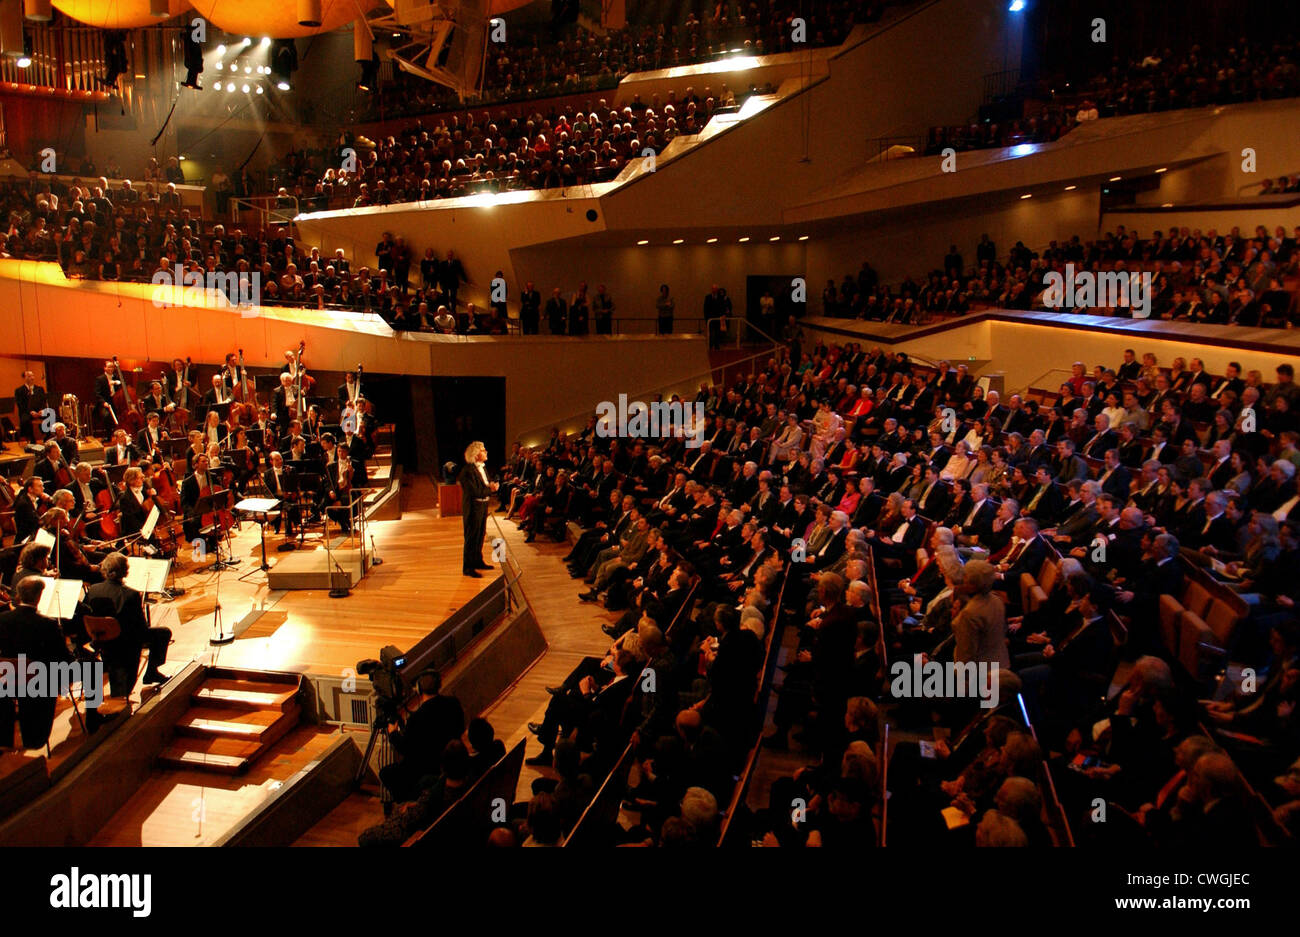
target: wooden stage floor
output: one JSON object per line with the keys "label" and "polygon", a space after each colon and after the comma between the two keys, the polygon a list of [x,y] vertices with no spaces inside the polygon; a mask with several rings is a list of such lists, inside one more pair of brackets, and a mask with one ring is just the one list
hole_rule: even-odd
{"label": "wooden stage floor", "polygon": [[[478,581],[460,576],[462,538],[460,517],[441,518],[436,508],[436,488],[427,478],[408,476],[404,479],[402,520],[369,522],[366,532],[383,564],[372,568],[347,598],[331,599],[325,589],[273,591],[266,586],[266,573],[260,572],[261,542],[257,525],[249,522],[232,538],[234,555],[243,562],[219,574],[192,563],[185,549],[176,570],[176,584],[186,590],[183,596],[153,605],[154,624],[167,624],[175,632],[164,673],[175,673],[185,661],[197,658],[221,665],[338,676],[364,658],[377,658],[380,648],[391,643],[407,651],[491,582],[491,572]],[[209,646],[217,597],[226,631],[252,612],[257,616],[233,643],[218,647]],[[267,559],[272,565],[294,553],[278,553],[275,548],[285,539],[267,530]],[[320,544],[320,532],[308,537],[306,550]],[[246,583],[238,578],[253,572]]]}

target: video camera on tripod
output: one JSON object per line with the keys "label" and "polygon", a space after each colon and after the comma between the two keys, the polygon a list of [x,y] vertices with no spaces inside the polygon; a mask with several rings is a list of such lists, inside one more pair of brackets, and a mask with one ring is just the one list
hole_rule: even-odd
{"label": "video camera on tripod", "polygon": [[395,646],[389,645],[381,648],[379,659],[366,659],[358,662],[356,666],[357,674],[369,677],[375,696],[376,725],[385,726],[398,721],[405,695],[405,686],[400,672],[406,663],[406,656]]}

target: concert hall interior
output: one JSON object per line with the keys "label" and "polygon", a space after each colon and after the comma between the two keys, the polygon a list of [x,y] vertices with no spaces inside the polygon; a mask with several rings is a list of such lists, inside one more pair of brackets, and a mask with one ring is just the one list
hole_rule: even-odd
{"label": "concert hall interior", "polygon": [[1300,831],[1300,478],[1300,142],[1300,7],[1026,0],[0,0],[0,522],[0,845],[59,846],[814,847],[1243,848],[1293,844]]}

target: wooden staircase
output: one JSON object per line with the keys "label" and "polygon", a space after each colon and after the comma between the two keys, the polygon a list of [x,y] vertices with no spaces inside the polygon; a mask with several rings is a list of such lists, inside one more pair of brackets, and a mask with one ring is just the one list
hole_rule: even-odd
{"label": "wooden staircase", "polygon": [[201,770],[231,775],[243,773],[260,755],[301,722],[301,708],[297,700],[302,684],[302,676],[295,674],[213,667],[192,695],[190,707],[176,723],[174,736],[158,757],[158,766]]}

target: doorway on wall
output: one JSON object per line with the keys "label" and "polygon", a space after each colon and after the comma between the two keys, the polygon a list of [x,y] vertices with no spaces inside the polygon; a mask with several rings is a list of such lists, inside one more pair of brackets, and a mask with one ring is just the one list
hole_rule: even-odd
{"label": "doorway on wall", "polygon": [[465,448],[474,440],[482,441],[488,447],[488,472],[494,474],[501,466],[506,455],[505,427],[506,423],[505,377],[438,377],[432,378],[433,398],[434,432],[437,444],[437,475],[442,476],[441,465],[452,461],[459,467],[463,462]]}
{"label": "doorway on wall", "polygon": [[[746,277],[746,292],[745,315],[747,321],[758,330],[746,329],[745,341],[753,343],[766,343],[763,332],[778,340],[790,317],[796,313],[794,299],[794,285],[798,274],[784,275],[751,275]],[[764,311],[766,295],[772,298],[770,314]]]}

